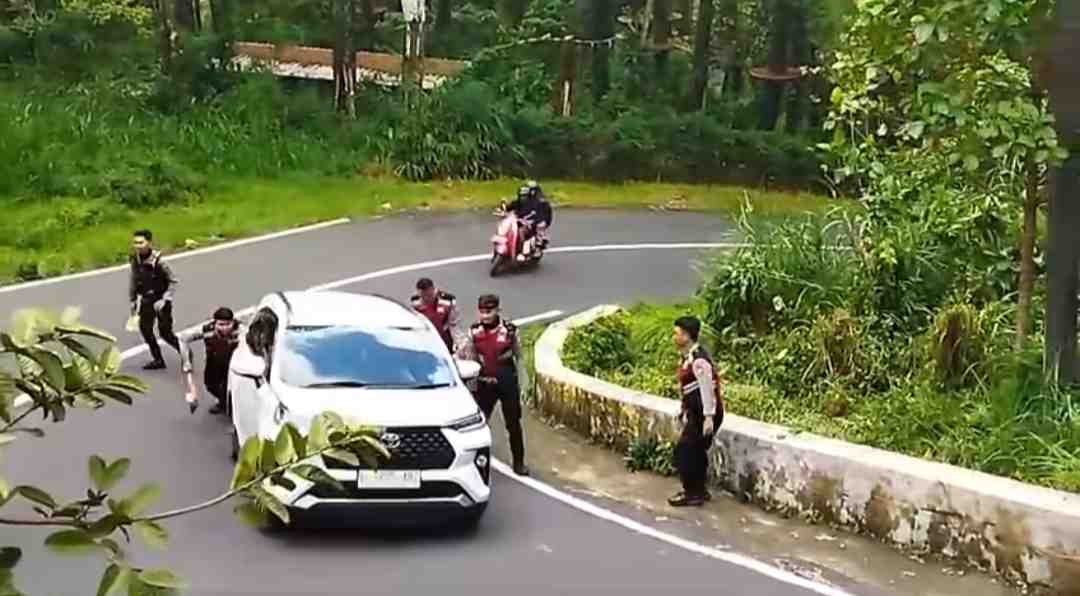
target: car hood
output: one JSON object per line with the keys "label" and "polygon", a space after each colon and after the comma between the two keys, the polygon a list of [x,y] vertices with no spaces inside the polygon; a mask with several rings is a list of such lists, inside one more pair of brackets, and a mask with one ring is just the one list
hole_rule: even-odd
{"label": "car hood", "polygon": [[307,431],[313,418],[322,412],[331,411],[354,423],[381,427],[422,426],[443,426],[452,421],[467,417],[479,410],[469,390],[463,386],[445,388],[418,390],[400,390],[349,388],[325,388],[315,389],[287,388],[280,397],[290,412],[290,417],[303,433]]}

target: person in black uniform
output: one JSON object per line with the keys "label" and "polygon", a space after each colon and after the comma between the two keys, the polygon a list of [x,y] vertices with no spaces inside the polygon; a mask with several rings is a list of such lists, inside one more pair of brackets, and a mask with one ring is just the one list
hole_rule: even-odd
{"label": "person in black uniform", "polygon": [[173,298],[178,282],[170,267],[162,259],[161,253],[153,248],[151,230],[142,229],[133,233],[132,252],[129,260],[130,266],[129,297],[132,315],[138,314],[140,331],[151,353],[152,360],[143,367],[146,371],[166,368],[158,341],[154,334],[155,319],[162,339],[179,352],[179,341],[173,331],[173,315],[172,310]]}
{"label": "person in black uniform", "polygon": [[682,428],[674,454],[675,464],[679,474],[683,490],[669,499],[669,504],[676,507],[699,506],[711,498],[707,488],[708,450],[713,441],[714,434],[723,421],[724,409],[721,384],[710,356],[698,342],[702,323],[695,317],[680,317],[674,324],[674,342],[683,356],[677,375],[682,397],[680,420]]}
{"label": "person in black uniform", "polygon": [[242,326],[235,318],[233,311],[226,307],[220,307],[213,313],[212,320],[199,329],[179,335],[182,375],[187,387],[186,400],[193,414],[198,406],[198,394],[193,377],[193,357],[190,346],[192,342],[202,340],[205,347],[204,385],[207,391],[216,398],[217,403],[208,411],[212,414],[231,413],[227,387],[229,364],[233,353],[238,345],[243,332]]}

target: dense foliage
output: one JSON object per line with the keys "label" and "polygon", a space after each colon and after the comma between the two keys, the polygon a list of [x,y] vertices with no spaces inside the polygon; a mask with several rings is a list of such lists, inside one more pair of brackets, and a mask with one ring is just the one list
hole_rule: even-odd
{"label": "dense foliage", "polygon": [[[559,44],[547,37],[575,32],[578,15],[572,3],[562,0],[531,2],[517,23],[500,17],[494,5],[466,4],[457,7],[450,24],[429,32],[429,55],[470,58],[473,65],[449,84],[420,96],[418,105],[406,109],[398,92],[373,85],[360,86],[356,121],[335,117],[328,85],[309,81],[278,81],[267,75],[241,74],[223,66],[232,57],[229,39],[333,46],[329,3],[310,0],[290,4],[268,0],[236,4],[228,36],[216,27],[180,32],[166,69],[158,66],[159,18],[151,10],[125,2],[64,2],[48,13],[40,2],[17,2],[0,22],[0,196],[114,196],[125,205],[158,206],[201,191],[216,179],[232,175],[274,176],[282,172],[348,175],[374,168],[417,180],[526,174],[543,177],[721,182],[803,188],[819,184],[821,158],[811,145],[816,129],[754,131],[755,90],[738,85],[700,112],[681,109],[691,75],[689,54],[672,54],[664,73],[652,72],[630,20],[612,54],[611,89],[602,99],[580,91],[574,116],[556,116],[551,101],[560,66]],[[356,47],[399,53],[404,28],[399,14],[379,12],[356,33]],[[588,81],[584,45],[580,47],[580,81]],[[761,30],[763,22],[745,20],[743,31]],[[817,98],[817,118],[824,117],[823,103]]]}
{"label": "dense foliage", "polygon": [[[857,190],[866,208],[762,226],[741,218],[742,233],[752,246],[717,257],[707,271],[693,306],[715,332],[714,347],[729,379],[758,389],[735,392],[729,402],[736,413],[861,443],[1073,491],[1080,491],[1080,414],[1074,389],[1049,385],[1043,375],[1041,325],[1016,325],[1028,305],[1040,312],[1046,288],[1035,276],[1040,265],[1036,228],[1044,172],[1064,157],[1036,78],[1034,34],[1049,4],[1031,0],[957,1],[932,4],[905,1],[869,0],[857,4],[828,71],[834,84],[827,128],[833,131],[834,179]],[[598,323],[571,336],[566,353],[578,368],[661,395],[674,395],[669,366],[636,357],[627,365],[614,355],[656,349],[640,342],[641,332],[676,316],[665,308],[645,308]]]}

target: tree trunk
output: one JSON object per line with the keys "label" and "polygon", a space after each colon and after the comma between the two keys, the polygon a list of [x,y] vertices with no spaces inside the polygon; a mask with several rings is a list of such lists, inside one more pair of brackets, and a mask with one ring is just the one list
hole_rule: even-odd
{"label": "tree trunk", "polygon": [[576,91],[577,69],[577,45],[571,41],[564,41],[561,45],[559,75],[553,90],[552,106],[555,113],[565,117],[573,116]]}
{"label": "tree trunk", "polygon": [[726,57],[725,61],[724,94],[735,98],[740,97],[743,91],[743,79],[744,75],[742,62],[744,58],[742,46],[739,42],[740,30],[739,0],[722,0],[720,19],[728,24],[728,36],[724,53]]}
{"label": "tree trunk", "polygon": [[[771,7],[771,24],[769,36],[770,48],[768,62],[769,67],[779,72],[785,71],[789,63],[788,56],[788,3],[784,0],[774,0]],[[759,128],[763,130],[774,130],[780,115],[784,88],[784,82],[775,80],[762,80],[759,98]]]}
{"label": "tree trunk", "polygon": [[1020,251],[1020,275],[1018,287],[1018,308],[1016,326],[1016,350],[1022,349],[1026,343],[1031,328],[1031,306],[1035,275],[1034,252],[1037,234],[1037,216],[1040,203],[1039,191],[1039,175],[1038,166],[1031,161],[1027,167],[1025,196],[1023,210],[1023,230]]}
{"label": "tree trunk", "polygon": [[680,35],[689,35],[694,31],[693,27],[693,23],[694,0],[678,0],[678,5],[680,14],[679,29]]}
{"label": "tree trunk", "polygon": [[1076,381],[1077,319],[1080,249],[1076,233],[1080,228],[1080,118],[1080,87],[1074,82],[1080,78],[1080,34],[1080,2],[1056,2],[1054,9],[1054,31],[1044,79],[1050,98],[1050,104],[1055,114],[1057,130],[1064,146],[1073,154],[1062,166],[1051,169],[1048,217],[1047,250],[1047,290],[1046,331],[1044,363],[1050,380],[1062,384],[1070,384]]}
{"label": "tree trunk", "polygon": [[174,8],[175,20],[177,29],[187,32],[191,32],[195,30],[195,9],[193,0],[175,0]]}
{"label": "tree trunk", "polygon": [[1078,268],[1080,264],[1077,246],[1076,230],[1080,229],[1080,155],[1071,158],[1062,167],[1053,169],[1051,176],[1048,216],[1046,341],[1045,365],[1051,381],[1064,385],[1076,383],[1077,332],[1078,294]]}
{"label": "tree trunk", "polygon": [[352,23],[354,11],[353,0],[334,0],[333,11],[335,34],[335,41],[333,52],[335,97],[334,102],[335,110],[351,118],[355,116],[355,52],[352,46]]}
{"label": "tree trunk", "polygon": [[[607,42],[592,47],[592,77],[593,81],[592,90],[594,99],[598,102],[606,95],[610,87],[610,47]],[[590,38],[594,40],[605,40],[614,35],[615,15],[614,8],[615,0],[595,0],[592,4],[592,12],[590,20]]]}
{"label": "tree trunk", "polygon": [[700,0],[698,16],[696,26],[693,62],[693,76],[690,94],[690,108],[696,110],[703,110],[705,103],[705,95],[709,77],[710,42],[712,35],[712,27],[715,14],[715,0]]}
{"label": "tree trunk", "polygon": [[171,8],[169,0],[155,0],[154,9],[158,22],[158,38],[159,64],[162,74],[168,76],[172,71],[173,39],[173,28],[170,20]]}
{"label": "tree trunk", "polygon": [[222,36],[231,41],[234,37],[232,27],[232,2],[235,0],[210,0],[212,30],[218,35]]}
{"label": "tree trunk", "polygon": [[450,25],[452,18],[452,0],[437,0],[437,13],[436,17],[435,30],[440,33],[444,32]]}
{"label": "tree trunk", "polygon": [[672,0],[652,0],[653,12],[651,20],[652,32],[652,42],[654,50],[656,73],[658,79],[664,79],[667,73],[670,50],[671,26],[671,14]]}
{"label": "tree trunk", "polygon": [[[793,66],[807,66],[810,62],[810,42],[807,29],[809,16],[804,0],[797,0],[789,8],[792,12],[787,19],[792,61]],[[787,107],[786,130],[792,134],[797,134],[802,128],[804,116],[807,112],[810,80],[803,78],[793,82],[794,90]]]}

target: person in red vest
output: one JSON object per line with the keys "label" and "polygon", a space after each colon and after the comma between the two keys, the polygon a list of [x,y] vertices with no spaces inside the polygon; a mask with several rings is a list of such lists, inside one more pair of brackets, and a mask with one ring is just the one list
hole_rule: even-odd
{"label": "person in red vest", "polygon": [[417,293],[411,297],[411,303],[413,308],[428,318],[439,332],[451,353],[464,341],[460,332],[460,318],[455,296],[437,288],[432,280],[428,278],[421,278],[416,285]]}
{"label": "person in red vest", "polygon": [[676,507],[699,506],[712,497],[706,487],[708,464],[708,450],[723,420],[724,408],[722,387],[711,358],[704,348],[698,343],[701,325],[696,317],[681,317],[674,322],[674,342],[683,356],[677,374],[682,396],[680,420],[682,428],[674,455],[675,463],[684,490],[669,498],[669,504]]}
{"label": "person in red vest", "polygon": [[529,471],[524,461],[524,440],[521,422],[522,408],[517,367],[520,359],[521,351],[516,325],[503,319],[500,314],[500,301],[497,295],[485,294],[478,298],[479,322],[473,324],[460,353],[460,357],[477,361],[481,366],[475,397],[486,418],[490,419],[496,403],[501,403],[502,413],[508,434],[513,463],[513,471],[520,476],[527,476]]}

